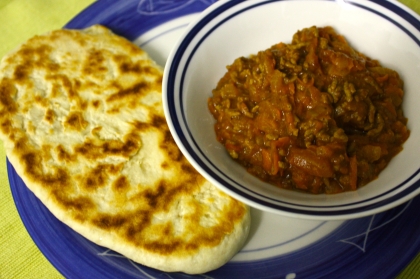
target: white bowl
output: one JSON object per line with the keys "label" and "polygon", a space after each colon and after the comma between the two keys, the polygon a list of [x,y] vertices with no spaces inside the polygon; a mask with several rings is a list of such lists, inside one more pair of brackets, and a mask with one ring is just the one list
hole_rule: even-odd
{"label": "white bowl", "polygon": [[[379,4],[364,0],[328,1],[324,0],[280,1],[256,0],[258,1],[219,1],[201,14],[197,20],[192,23],[170,54],[165,68],[163,84],[163,99],[165,112],[170,129],[175,140],[186,157],[203,176],[225,192],[255,208],[298,218],[327,220],[356,218],[374,214],[389,209],[409,200],[420,193],[420,151],[420,126],[417,122],[420,118],[420,17],[409,9],[395,1],[383,1]],[[332,26],[338,33],[343,34],[354,48],[367,55],[380,61],[382,65],[387,66],[399,72],[405,84],[404,109],[411,135],[404,145],[404,150],[395,157],[377,179],[356,191],[332,195],[313,195],[281,189],[263,182],[250,174],[241,166],[230,158],[224,148],[216,139],[214,128],[215,121],[207,107],[207,101],[218,81],[235,58],[257,53],[279,42],[290,42],[293,34],[298,30],[313,26]]]}

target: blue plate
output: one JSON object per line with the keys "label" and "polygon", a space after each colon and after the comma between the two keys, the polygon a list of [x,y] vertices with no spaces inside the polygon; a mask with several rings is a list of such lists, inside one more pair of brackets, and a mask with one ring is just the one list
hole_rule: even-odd
{"label": "blue plate", "polygon": [[[193,276],[181,273],[166,273],[139,265],[108,249],[90,242],[56,219],[49,211],[28,189],[9,162],[7,166],[12,195],[23,223],[36,244],[49,261],[67,278],[242,278],[394,278],[415,256],[420,250],[420,227],[418,217],[420,209],[420,197],[414,199],[393,209],[377,215],[349,221],[333,221],[329,222],[296,220],[256,210],[252,210],[253,224],[249,241],[234,259],[219,269],[205,274]],[[159,1],[129,0],[121,1],[99,0],[89,7],[66,25],[66,28],[82,28],[98,23],[102,24],[142,46],[163,62],[175,38],[179,35],[196,13],[201,11],[214,2],[202,0],[192,1]],[[156,52],[155,46],[170,45]]]}

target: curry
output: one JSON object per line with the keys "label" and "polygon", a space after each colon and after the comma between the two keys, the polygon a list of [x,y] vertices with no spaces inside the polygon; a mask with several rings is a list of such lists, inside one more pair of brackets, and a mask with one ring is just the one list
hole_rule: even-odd
{"label": "curry", "polygon": [[208,101],[208,108],[216,120],[215,129],[217,140],[223,144],[230,156],[245,167],[247,171],[261,179],[278,187],[316,194],[324,193],[331,194],[355,190],[375,179],[401,149],[410,134],[402,108],[403,94],[403,81],[396,71],[384,67],[376,60],[372,59],[352,48],[345,38],[330,27],[313,27],[295,32],[291,44],[280,43],[249,57],[239,57],[228,67],[225,75],[221,78]]}

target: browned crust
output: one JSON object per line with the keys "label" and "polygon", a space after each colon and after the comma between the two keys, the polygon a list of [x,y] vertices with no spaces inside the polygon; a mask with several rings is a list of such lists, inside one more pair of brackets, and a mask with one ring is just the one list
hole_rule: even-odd
{"label": "browned crust", "polygon": [[[0,67],[0,136],[4,141],[8,157],[26,184],[57,217],[91,240],[127,255],[142,263],[149,264],[145,257],[151,255],[184,259],[194,257],[201,251],[221,246],[229,235],[236,235],[238,230],[244,230],[239,240],[233,239],[234,254],[246,236],[249,216],[248,207],[218,191],[201,177],[182,155],[171,136],[164,117],[160,97],[162,71],[147,56],[143,51],[124,39],[111,34],[104,27],[95,26],[83,32],[71,30],[58,30],[46,35],[32,38],[15,52],[4,58]],[[172,218],[160,220],[156,216],[169,216],[182,207],[185,212],[179,212]],[[220,204],[220,208],[211,207],[215,202]],[[151,266],[163,269],[159,264]]]}

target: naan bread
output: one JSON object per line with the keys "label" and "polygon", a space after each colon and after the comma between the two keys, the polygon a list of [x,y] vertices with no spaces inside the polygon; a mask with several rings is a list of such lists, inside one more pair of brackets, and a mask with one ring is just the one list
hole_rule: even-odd
{"label": "naan bread", "polygon": [[150,59],[146,53],[130,42],[112,33],[104,27],[96,25],[84,30],[58,30],[31,39],[3,59],[0,65],[0,132],[9,160],[29,188],[57,218],[91,241],[114,250],[139,263],[165,271],[180,271],[188,273],[202,273],[219,267],[229,260],[242,246],[248,234],[250,223],[249,208],[218,190],[195,171],[182,155],[173,140],[165,121],[161,99],[162,70]]}

